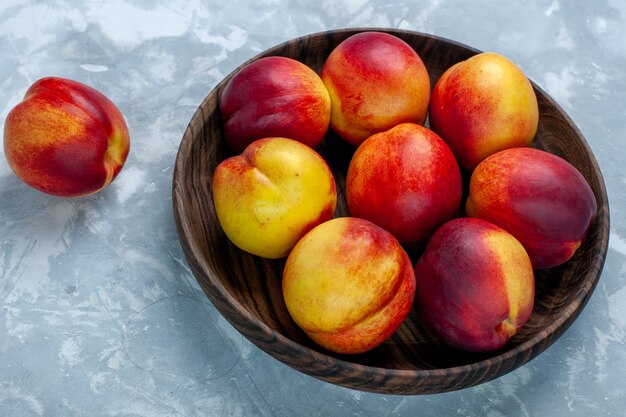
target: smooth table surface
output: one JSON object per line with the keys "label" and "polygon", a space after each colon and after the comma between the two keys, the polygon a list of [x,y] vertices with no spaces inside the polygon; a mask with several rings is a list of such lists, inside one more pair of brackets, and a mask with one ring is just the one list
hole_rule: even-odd
{"label": "smooth table surface", "polygon": [[[0,123],[34,81],[45,76],[60,76],[87,83],[108,96],[122,110],[130,130],[132,148],[125,167],[115,182],[99,194],[79,199],[50,197],[27,187],[13,175],[0,149],[0,417],[54,416],[488,416],[626,416],[626,184],[626,95],[626,1],[542,1],[514,2],[443,0],[413,2],[373,0],[331,1],[143,1],[33,1],[3,0],[0,4]],[[492,382],[456,392],[435,395],[400,396],[363,393],[325,383],[295,371],[256,348],[231,327],[208,300],[193,278],[181,251],[172,215],[171,182],[174,159],[186,125],[202,100],[221,79],[247,59],[272,46],[298,36],[343,27],[391,27],[426,32],[509,57],[562,106],[587,139],[603,171],[612,212],[609,250],[600,283],[581,315],[559,341],[530,363]]]}

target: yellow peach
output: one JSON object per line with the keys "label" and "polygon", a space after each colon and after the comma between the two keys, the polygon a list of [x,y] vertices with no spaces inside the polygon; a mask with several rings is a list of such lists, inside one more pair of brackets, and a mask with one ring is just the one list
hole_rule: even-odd
{"label": "yellow peach", "polygon": [[287,259],[283,274],[283,294],[288,311],[296,323],[319,345],[334,352],[355,354],[367,351],[381,344],[392,335],[410,312],[415,292],[415,277],[410,259],[398,242],[389,232],[364,219],[341,217],[323,223],[306,234],[295,246]]}
{"label": "yellow peach", "polygon": [[213,180],[213,197],[218,220],[229,239],[240,249],[265,258],[278,258],[286,256],[298,240],[313,227],[333,217],[337,198],[336,187],[332,173],[323,158],[311,148],[295,140],[284,138],[264,138],[251,143],[242,154],[224,160],[216,167]]}

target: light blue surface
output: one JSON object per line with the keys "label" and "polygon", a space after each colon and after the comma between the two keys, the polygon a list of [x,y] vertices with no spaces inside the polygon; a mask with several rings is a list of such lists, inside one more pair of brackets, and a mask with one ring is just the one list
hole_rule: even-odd
{"label": "light blue surface", "polygon": [[[36,78],[59,75],[92,85],[116,103],[126,117],[133,146],[124,170],[110,187],[94,196],[72,200],[49,197],[25,186],[12,174],[0,149],[0,417],[56,416],[488,416],[626,416],[626,196],[626,125],[626,2],[600,0],[504,2],[488,1],[304,1],[268,0],[46,1],[3,0],[0,6],[0,123]],[[510,374],[474,388],[446,394],[410,397],[363,393],[321,382],[295,371],[265,354],[238,334],[213,307],[195,282],[181,251],[172,217],[171,184],[173,164],[184,129],[200,102],[223,77],[253,55],[290,38],[335,28],[376,26],[423,31],[508,56],[561,105],[585,135],[603,170],[611,206],[611,240],[602,279],[586,308],[565,335],[539,357]]]}

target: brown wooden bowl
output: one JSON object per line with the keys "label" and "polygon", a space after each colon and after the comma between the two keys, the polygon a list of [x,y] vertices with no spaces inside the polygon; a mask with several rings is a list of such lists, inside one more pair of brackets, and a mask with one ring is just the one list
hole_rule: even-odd
{"label": "brown wooden bowl", "polygon": [[[386,342],[368,353],[357,355],[338,355],[318,347],[297,327],[288,314],[282,297],[281,278],[285,260],[266,260],[241,251],[227,239],[216,218],[211,186],[214,169],[220,161],[230,155],[226,149],[218,106],[220,92],[236,70],[215,87],[200,105],[184,133],[176,159],[173,177],[173,208],[180,241],[191,270],[208,297],[225,318],[254,344],[277,359],[302,372],[328,382],[356,389],[381,393],[406,394],[435,393],[456,390],[485,382],[507,373],[526,363],[550,346],[575,320],[593,292],[603,267],[608,244],[609,222],[608,200],[601,172],[588,144],[569,117],[547,94],[534,84],[539,103],[540,117],[535,146],[563,157],[580,170],[589,183],[597,198],[598,214],[585,241],[572,259],[560,267],[536,272],[536,299],[533,314],[525,326],[501,349],[488,353],[469,353],[449,347],[424,328],[413,310],[394,335]],[[351,35],[366,30],[380,30],[402,38],[416,50],[427,66],[433,85],[448,67],[479,52],[461,44],[437,37],[409,31],[384,29],[346,29],[315,34],[298,38],[269,49],[242,65],[264,56],[279,55],[297,59],[319,72],[328,54],[342,41]],[[330,131],[318,150],[327,160],[335,176],[339,193],[337,217],[348,215],[345,199],[345,177],[353,148]]]}

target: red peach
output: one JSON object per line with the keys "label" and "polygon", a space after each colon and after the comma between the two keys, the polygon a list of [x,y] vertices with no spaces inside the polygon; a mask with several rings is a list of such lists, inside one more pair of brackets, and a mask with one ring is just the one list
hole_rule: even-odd
{"label": "red peach", "polygon": [[226,85],[220,95],[219,106],[224,122],[224,133],[230,149],[239,153],[252,141],[267,137],[284,137],[296,140],[312,147],[317,146],[323,139],[328,129],[330,117],[330,99],[327,91],[319,76],[310,68],[304,64],[291,58],[273,56],[259,59],[242,68]]}
{"label": "red peach", "polygon": [[351,215],[369,220],[389,231],[403,244],[415,244],[425,242],[439,226],[456,215],[460,207],[462,190],[460,170],[452,153],[446,144],[433,132],[417,124],[405,123],[370,137],[357,149],[349,165],[346,182],[346,194],[348,206]]}
{"label": "red peach", "polygon": [[544,151],[532,148],[514,148],[498,152],[480,163],[471,176],[469,196],[466,205],[466,212],[468,216],[481,218],[496,224],[505,229],[518,239],[525,247],[535,268],[540,269],[553,267],[564,263],[572,257],[586,235],[596,214],[597,208],[596,200],[592,190],[580,172],[573,166],[562,158]]}

